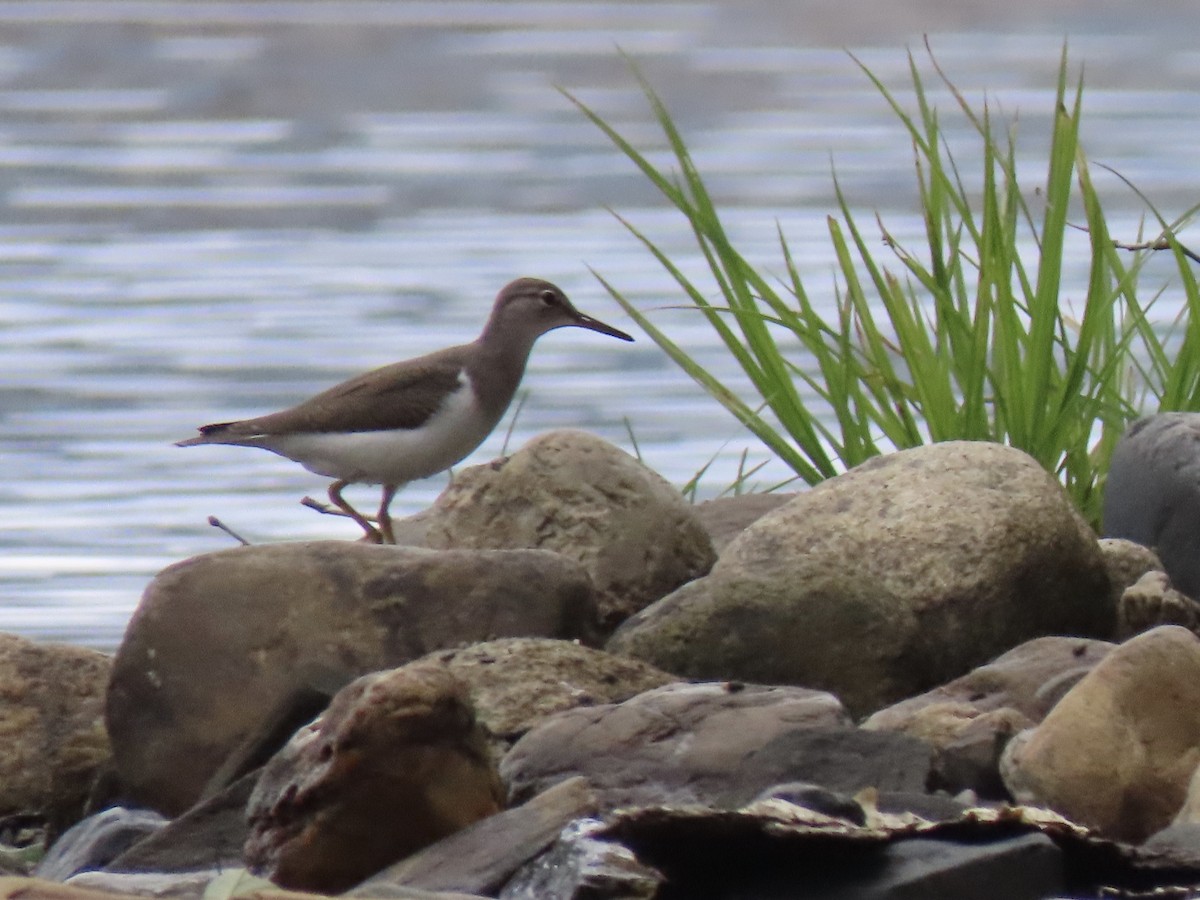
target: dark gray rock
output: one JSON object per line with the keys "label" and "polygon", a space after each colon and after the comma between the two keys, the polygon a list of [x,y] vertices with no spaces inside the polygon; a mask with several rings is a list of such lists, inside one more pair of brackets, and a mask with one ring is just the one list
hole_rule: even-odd
{"label": "dark gray rock", "polygon": [[806,824],[772,810],[751,808],[737,812],[650,808],[629,809],[611,813],[600,836],[628,847],[640,862],[663,874],[667,887],[662,896],[711,900],[994,900],[1042,900],[1063,889],[1065,862],[1056,843],[1040,832],[1014,836],[1012,823],[994,824],[967,821],[921,837],[840,823]]}
{"label": "dark gray rock", "polygon": [[70,828],[57,840],[34,870],[33,876],[53,881],[63,881],[79,872],[102,869],[130,847],[148,836],[161,830],[167,823],[166,819],[154,811],[121,807],[114,807],[88,817]]}
{"label": "dark gray rock", "polygon": [[851,797],[810,782],[790,782],[772,786],[763,791],[755,798],[755,802],[762,800],[777,799],[835,818],[843,819],[856,825],[866,825],[866,815],[861,805]]}
{"label": "dark gray rock", "polygon": [[953,841],[915,838],[893,842],[886,847],[874,865],[857,870],[826,873],[803,886],[790,880],[739,895],[764,900],[939,900],[1042,900],[1062,890],[1064,881],[1062,854],[1052,840],[1042,834],[1031,834],[984,843],[961,843]]}
{"label": "dark gray rock", "polygon": [[515,872],[550,846],[565,826],[573,820],[591,815],[596,810],[596,798],[584,779],[576,778],[559,783],[526,803],[478,822],[389,867],[347,892],[344,896],[373,898],[394,896],[395,890],[413,888],[438,891],[454,891],[492,895],[512,877]]}
{"label": "dark gray rock", "polygon": [[207,868],[236,868],[243,865],[243,849],[248,833],[245,808],[258,777],[257,771],[244,776],[220,793],[199,803],[155,833],[144,838],[113,859],[104,869],[110,872],[187,872]]}
{"label": "dark gray rock", "polygon": [[1145,417],[1133,423],[1117,444],[1113,454],[1106,484],[1103,520],[1103,536],[1130,540],[1156,551],[1173,585],[1189,597],[1200,598],[1200,421],[1200,413],[1168,412]]}
{"label": "dark gray rock", "polygon": [[1200,823],[1187,822],[1173,824],[1159,831],[1147,838],[1140,847],[1141,851],[1153,855],[1160,864],[1168,864],[1184,869],[1200,871]]}
{"label": "dark gray rock", "polygon": [[650,900],[657,897],[664,880],[661,874],[640,862],[629,849],[620,844],[592,837],[603,826],[596,820],[582,819],[565,828],[552,848],[516,873],[500,893],[500,900],[600,900],[605,897],[614,900]]}
{"label": "dark gray rock", "polygon": [[971,808],[969,804],[943,793],[934,793],[903,791],[879,792],[876,801],[876,808],[881,812],[895,814],[911,814],[931,822],[958,820],[967,809]]}
{"label": "dark gray rock", "polygon": [[798,779],[850,794],[869,786],[884,790],[924,790],[930,773],[931,751],[926,743],[906,735],[864,731],[850,726],[840,705],[828,694],[796,688],[702,684],[677,684],[647,692],[621,704],[571,710],[552,717],[520,739],[500,765],[512,798],[528,797],[569,775],[584,775],[601,796],[602,806],[703,804],[730,809],[742,806],[773,785]]}

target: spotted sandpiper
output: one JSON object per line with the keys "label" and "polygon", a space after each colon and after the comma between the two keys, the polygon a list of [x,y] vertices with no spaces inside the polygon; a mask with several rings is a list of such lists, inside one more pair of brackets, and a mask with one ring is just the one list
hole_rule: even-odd
{"label": "spotted sandpiper", "polygon": [[[560,288],[543,280],[521,277],[500,290],[482,333],[474,342],[441,350],[364,373],[285,410],[255,418],[201,426],[199,435],[176,445],[223,444],[264,448],[299,463],[314,473],[335,479],[327,491],[333,505],[354,520],[374,543],[395,543],[388,507],[397,490],[407,482],[445,471],[475,450],[499,422],[520,384],[532,345],[543,333],[565,326],[582,327],[631,342],[632,336],[577,311]],[[345,500],[341,491],[350,483],[382,484],[384,493],[374,524]]]}

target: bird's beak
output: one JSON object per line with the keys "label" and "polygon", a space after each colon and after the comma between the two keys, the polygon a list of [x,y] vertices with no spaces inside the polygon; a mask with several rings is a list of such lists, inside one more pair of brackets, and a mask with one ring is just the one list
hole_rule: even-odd
{"label": "bird's beak", "polygon": [[577,313],[577,319],[571,324],[614,337],[624,341],[633,342],[634,338],[630,335],[616,328],[606,324],[596,319],[581,313]]}

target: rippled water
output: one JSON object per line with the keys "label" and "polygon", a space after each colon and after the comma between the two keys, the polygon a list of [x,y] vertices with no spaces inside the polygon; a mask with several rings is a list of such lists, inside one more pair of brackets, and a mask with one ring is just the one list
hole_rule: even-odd
{"label": "rippled water", "polygon": [[[1063,35],[1088,72],[1084,141],[1093,160],[1117,167],[1173,214],[1197,201],[1195,88],[1200,62],[1191,37],[1200,15],[1188,4],[1164,4],[1151,20],[1117,2],[1057,14],[1054,4],[862,4],[861,21],[820,3],[152,2],[0,2],[0,461],[0,629],[113,648],[149,576],[172,561],[232,544],[205,521],[213,513],[253,541],[353,536],[353,527],[301,508],[299,497],[323,492],[324,481],[271,454],[236,448],[172,448],[198,424],[273,411],[356,372],[475,336],[500,284],[526,273],[558,281],[582,309],[622,327],[629,324],[589,273],[589,265],[649,309],[677,303],[668,277],[604,209],[617,208],[698,273],[686,230],[633,169],[554,89],[557,84],[576,92],[660,161],[663,147],[617,46],[634,56],[671,107],[750,257],[776,265],[775,226],[784,227],[816,293],[831,291],[824,217],[833,209],[830,163],[863,213],[878,208],[898,236],[914,233],[910,147],[893,119],[842,48],[847,45],[906,98],[906,47],[930,31],[941,62],[975,99],[985,88],[1030,138],[1028,166],[1037,166]],[[629,427],[649,465],[681,483],[717,454],[703,486],[711,496],[733,479],[743,447],[756,462],[767,455],[645,339],[631,346],[583,332],[556,331],[537,345],[511,446],[551,426],[584,426],[630,449]],[[728,366],[696,317],[667,309],[656,314],[673,335],[720,371]],[[1141,207],[1114,179],[1106,188],[1116,227],[1133,235]],[[432,502],[445,479],[430,479],[403,491],[393,508],[411,512]],[[507,422],[471,460],[484,461],[503,449]],[[764,485],[787,476],[769,462]]]}

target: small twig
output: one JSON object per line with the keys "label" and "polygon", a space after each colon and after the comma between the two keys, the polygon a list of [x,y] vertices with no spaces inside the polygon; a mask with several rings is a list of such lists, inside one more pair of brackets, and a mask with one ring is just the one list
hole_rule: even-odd
{"label": "small twig", "polygon": [[215,516],[210,515],[207,520],[210,525],[224,532],[244,546],[251,546],[250,542],[227,526]]}
{"label": "small twig", "polygon": [[[314,510],[322,514],[349,518],[353,518],[350,514],[345,511],[331,505],[317,500],[309,496],[305,496],[300,500],[300,504],[306,507]],[[369,521],[374,522],[378,520],[375,516],[366,515],[365,518]]]}
{"label": "small twig", "polygon": [[[1171,249],[1171,244],[1164,236],[1154,240],[1137,243],[1124,243],[1114,240],[1113,244],[1115,248],[1130,251],[1150,250],[1155,251]],[[1193,261],[1200,262],[1200,256],[1180,243],[1176,242],[1182,252]]]}
{"label": "small twig", "polygon": [[316,500],[309,496],[305,496],[300,500],[300,504],[323,514],[346,517],[350,516],[344,511],[336,508],[331,505]]}
{"label": "small twig", "polygon": [[[1171,244],[1165,236],[1152,240],[1135,243],[1128,243],[1112,240],[1114,248],[1133,252],[1149,250],[1154,251],[1171,250]],[[1200,263],[1200,256],[1181,243],[1176,241],[1181,251],[1189,258]],[[1090,229],[1085,226],[1067,222],[1068,226],[1084,233],[1090,233]]]}

